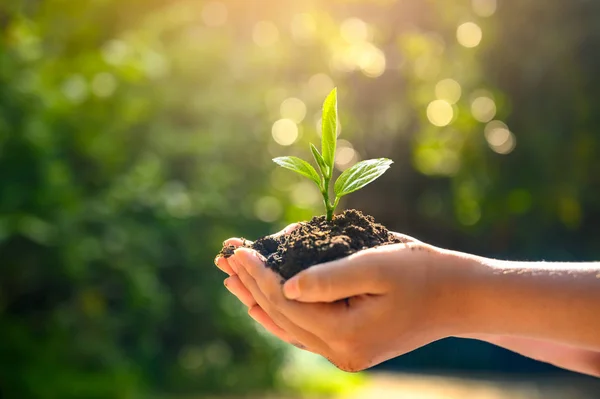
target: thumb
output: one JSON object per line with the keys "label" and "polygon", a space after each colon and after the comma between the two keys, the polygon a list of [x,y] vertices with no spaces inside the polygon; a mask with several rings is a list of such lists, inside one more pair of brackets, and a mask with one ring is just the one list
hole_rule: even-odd
{"label": "thumb", "polygon": [[288,280],[283,287],[284,295],[289,299],[304,302],[332,302],[363,294],[381,294],[385,292],[385,281],[382,276],[383,262],[377,260],[378,254],[364,252],[334,261],[310,267]]}

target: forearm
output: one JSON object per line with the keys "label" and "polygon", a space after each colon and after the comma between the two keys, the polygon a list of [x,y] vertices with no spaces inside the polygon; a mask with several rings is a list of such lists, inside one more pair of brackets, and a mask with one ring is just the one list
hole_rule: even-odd
{"label": "forearm", "polygon": [[507,336],[498,336],[482,334],[462,335],[460,338],[466,338],[480,340],[506,349],[527,357],[559,367],[573,371],[600,377],[600,352],[596,352],[572,346],[557,343],[526,338]]}
{"label": "forearm", "polygon": [[461,322],[462,334],[485,334],[497,336],[517,336],[557,342],[600,353],[600,263],[578,264],[514,262],[500,261],[464,255],[460,257],[465,263],[461,274],[463,291],[460,297],[464,310]]}

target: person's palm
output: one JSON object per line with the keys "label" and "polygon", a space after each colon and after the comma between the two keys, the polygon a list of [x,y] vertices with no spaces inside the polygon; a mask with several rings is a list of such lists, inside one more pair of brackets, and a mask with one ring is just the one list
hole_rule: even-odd
{"label": "person's palm", "polygon": [[[280,277],[264,266],[263,259],[256,252],[246,249],[238,249],[232,258],[218,260],[219,267],[232,275],[226,281],[227,286],[249,309],[250,315],[280,339],[324,356],[344,370],[357,371],[412,350],[444,336],[443,323],[433,321],[441,316],[433,312],[440,307],[431,302],[439,300],[442,293],[437,287],[438,280],[432,271],[443,259],[443,252],[409,237],[399,235],[405,243],[365,250],[340,260],[312,267],[290,280],[282,290]],[[240,246],[240,239],[230,239],[225,244]]]}

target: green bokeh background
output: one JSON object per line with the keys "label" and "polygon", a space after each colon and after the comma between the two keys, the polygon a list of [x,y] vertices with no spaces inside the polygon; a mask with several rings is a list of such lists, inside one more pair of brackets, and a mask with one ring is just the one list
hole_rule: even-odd
{"label": "green bokeh background", "polygon": [[[561,2],[506,0],[407,1],[313,0],[306,1],[246,0],[197,1],[171,0],[1,0],[0,15],[0,394],[7,398],[131,398],[161,395],[258,392],[287,386],[282,370],[290,351],[267,337],[248,320],[243,309],[222,289],[222,276],[211,263],[223,240],[230,236],[258,237],[322,211],[317,192],[299,178],[271,164],[273,156],[296,155],[309,159],[308,142],[317,142],[320,105],[329,90],[337,85],[346,162],[383,156],[396,160],[393,168],[376,183],[346,199],[342,206],[359,208],[393,229],[441,246],[509,259],[600,260],[600,101],[596,100],[600,85],[600,3],[581,0]],[[431,101],[448,99],[435,86],[446,78],[460,84],[460,98],[436,113]],[[485,351],[464,351],[456,362],[477,366],[491,362]],[[491,119],[505,123],[511,136],[484,134]],[[470,24],[463,46],[457,39],[457,27],[470,21],[482,30],[482,40]],[[477,97],[492,100],[493,108],[478,107]],[[431,124],[446,115],[452,118],[444,127]]]}

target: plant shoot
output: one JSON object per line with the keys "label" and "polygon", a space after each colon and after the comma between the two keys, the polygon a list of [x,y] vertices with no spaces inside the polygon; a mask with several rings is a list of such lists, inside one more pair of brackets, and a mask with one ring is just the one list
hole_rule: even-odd
{"label": "plant shoot", "polygon": [[337,90],[335,87],[324,101],[322,116],[322,131],[321,152],[311,143],[310,148],[319,172],[309,163],[297,157],[289,156],[276,158],[272,160],[280,166],[294,171],[312,180],[318,187],[323,196],[327,220],[331,221],[340,199],[344,196],[360,189],[380,177],[394,162],[389,159],[383,158],[361,161],[344,171],[336,180],[333,187],[334,196],[330,198],[330,187],[334,169],[338,127],[337,98]]}

